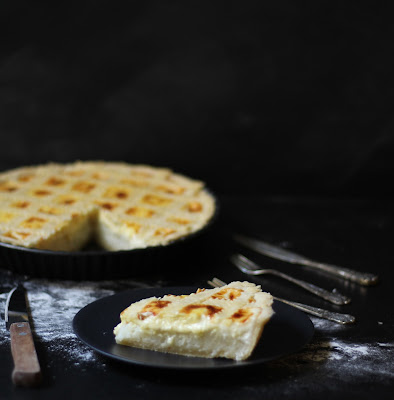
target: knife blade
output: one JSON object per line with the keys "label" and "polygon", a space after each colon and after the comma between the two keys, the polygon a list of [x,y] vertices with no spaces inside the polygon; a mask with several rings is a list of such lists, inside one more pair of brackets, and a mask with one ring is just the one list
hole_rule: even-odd
{"label": "knife blade", "polygon": [[12,374],[12,381],[17,386],[29,387],[38,385],[42,379],[41,370],[35,347],[29,320],[29,310],[26,291],[23,285],[20,284],[11,290],[7,298],[5,308],[5,320],[6,328],[10,331],[11,343],[11,350],[14,363],[14,368]]}
{"label": "knife blade", "polygon": [[320,270],[335,276],[355,282],[361,285],[367,286],[376,284],[378,281],[378,276],[370,273],[356,271],[352,269],[330,264],[315,261],[304,256],[265,242],[260,240],[244,236],[244,235],[237,234],[233,236],[235,241],[261,254],[290,263],[302,265]]}

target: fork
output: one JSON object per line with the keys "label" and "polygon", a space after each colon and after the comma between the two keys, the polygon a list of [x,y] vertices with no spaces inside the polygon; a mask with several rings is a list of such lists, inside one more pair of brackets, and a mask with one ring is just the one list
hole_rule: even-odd
{"label": "fork", "polygon": [[[348,314],[344,314],[333,312],[323,309],[295,302],[290,301],[272,296],[275,300],[279,301],[291,306],[309,314],[341,324],[350,324],[355,323],[356,320],[354,316]],[[216,277],[206,282],[213,287],[220,287],[226,285],[226,283]]]}
{"label": "fork", "polygon": [[332,275],[338,277],[367,286],[376,284],[380,278],[377,275],[369,273],[356,271],[352,269],[325,263],[315,261],[304,256],[292,252],[281,247],[275,246],[257,239],[244,236],[244,235],[237,234],[233,236],[235,241],[257,252],[270,257],[294,264],[304,265],[310,268],[316,269]]}
{"label": "fork", "polygon": [[252,276],[267,274],[273,275],[281,278],[293,283],[314,294],[332,303],[337,305],[341,305],[348,304],[351,300],[350,298],[345,296],[340,293],[335,289],[331,292],[315,285],[311,283],[295,278],[289,275],[273,269],[262,269],[255,263],[246,257],[240,254],[235,254],[230,257],[230,259],[234,265],[244,273]]}

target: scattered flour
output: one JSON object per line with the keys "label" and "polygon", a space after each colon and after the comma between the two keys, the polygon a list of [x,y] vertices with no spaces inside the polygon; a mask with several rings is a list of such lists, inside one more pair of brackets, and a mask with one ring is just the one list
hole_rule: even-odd
{"label": "scattered flour", "polygon": [[314,324],[316,333],[317,333],[311,343],[298,353],[277,362],[280,367],[286,367],[290,370],[303,369],[308,366],[315,371],[318,366],[328,383],[330,378],[336,380],[339,376],[341,381],[354,381],[354,378],[359,378],[363,380],[370,379],[386,384],[392,383],[394,378],[394,341],[386,343],[354,343],[351,337],[347,340],[340,339],[338,338],[346,327],[332,322],[313,317],[311,319]]}
{"label": "scattered flour", "polygon": [[[93,365],[97,368],[106,368],[104,357],[98,358],[97,354],[77,338],[73,331],[72,322],[76,313],[86,305],[98,299],[137,285],[126,281],[116,283],[100,282],[58,282],[38,280],[30,280],[24,283],[28,293],[28,297],[32,314],[36,339],[44,344],[47,351],[67,360],[71,368],[77,364],[83,369]],[[341,376],[342,380],[348,377],[373,377],[379,379],[389,378],[392,382],[394,375],[394,341],[387,343],[353,343],[351,336],[348,340],[339,339],[345,337],[346,327],[332,322],[317,318],[311,317],[317,333],[311,343],[297,353],[276,362],[277,366],[290,372],[302,370],[309,366],[311,370],[319,370],[325,372],[327,376],[335,377]],[[5,329],[4,324],[0,324],[0,345],[9,345],[9,335]],[[4,310],[7,293],[0,293],[0,309]],[[47,358],[51,360],[50,354]]]}
{"label": "scattered flour", "polygon": [[[30,280],[23,283],[28,293],[28,299],[32,314],[34,332],[36,341],[44,343],[47,351],[55,353],[57,357],[63,357],[69,361],[70,365],[80,365],[92,363],[98,364],[105,368],[102,358],[98,363],[96,353],[80,341],[73,332],[72,323],[74,317],[79,310],[88,304],[100,298],[114,294],[117,289],[122,290],[132,286],[123,281],[117,287],[104,282],[80,282],[62,281],[58,282],[38,280]],[[0,345],[9,342],[9,335],[5,328],[4,324],[0,324]],[[3,311],[8,293],[0,293],[0,309]]]}

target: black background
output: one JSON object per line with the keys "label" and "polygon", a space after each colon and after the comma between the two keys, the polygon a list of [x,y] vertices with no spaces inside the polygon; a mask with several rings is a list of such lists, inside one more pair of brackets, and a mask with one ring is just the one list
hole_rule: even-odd
{"label": "black background", "polygon": [[[227,259],[239,247],[229,238],[232,232],[256,233],[263,239],[322,261],[378,274],[382,281],[375,287],[363,288],[307,271],[287,268],[298,277],[349,295],[353,302],[341,310],[277,280],[266,284],[281,297],[357,316],[357,324],[339,329],[317,327],[313,346],[291,359],[230,375],[190,375],[129,368],[98,357],[88,367],[70,364],[69,355],[37,340],[38,354],[44,369],[44,386],[35,392],[13,387],[10,378],[12,363],[8,342],[0,345],[0,387],[5,398],[74,399],[122,397],[126,393],[133,398],[280,398],[287,395],[301,399],[392,398],[393,370],[382,372],[382,360],[374,352],[358,358],[346,357],[350,376],[343,375],[335,362],[337,340],[358,346],[385,347],[391,355],[394,328],[392,308],[393,257],[392,246],[394,223],[391,198],[394,174],[394,27],[392,10],[382,2],[260,0],[226,1],[114,1],[104,0],[54,1],[0,0],[0,170],[31,164],[98,159],[165,166],[207,182],[210,189],[221,197],[219,217],[204,246],[187,258],[181,273],[168,263],[159,271],[162,285],[203,285],[215,276],[227,281],[246,279]],[[21,277],[0,269],[0,293],[7,293]],[[334,341],[327,354],[334,359],[302,359]],[[285,268],[284,264],[251,254],[262,265]],[[39,293],[58,283],[45,281],[35,288]],[[83,348],[66,336],[75,354]],[[122,289],[114,282],[103,282],[103,288]],[[35,318],[52,318],[37,312]]]}
{"label": "black background", "polygon": [[391,194],[394,171],[393,108],[394,26],[391,13],[379,2],[287,1],[158,1],[128,2],[100,1],[35,2],[21,0],[0,2],[0,169],[52,161],[64,162],[79,159],[103,159],[167,166],[186,174],[206,181],[213,190],[220,193],[299,194],[384,196]]}

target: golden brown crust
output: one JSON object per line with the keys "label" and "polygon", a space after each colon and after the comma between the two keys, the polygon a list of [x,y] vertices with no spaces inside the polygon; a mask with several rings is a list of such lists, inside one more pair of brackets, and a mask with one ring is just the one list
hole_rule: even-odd
{"label": "golden brown crust", "polygon": [[[47,248],[62,249],[61,234],[58,241],[56,236],[60,231],[64,237],[69,227],[75,236],[75,240],[69,239],[65,249],[79,249],[86,241],[86,229],[94,230],[99,243],[108,250],[129,249],[166,244],[176,239],[201,229],[211,218],[215,209],[214,199],[205,189],[203,183],[175,173],[167,168],[158,168],[145,165],[134,165],[117,162],[91,161],[85,162],[79,161],[71,164],[51,164],[18,168],[0,174],[0,241],[27,247]],[[85,232],[74,232],[71,226],[77,219]],[[81,217],[94,224],[88,227],[81,223]]]}

